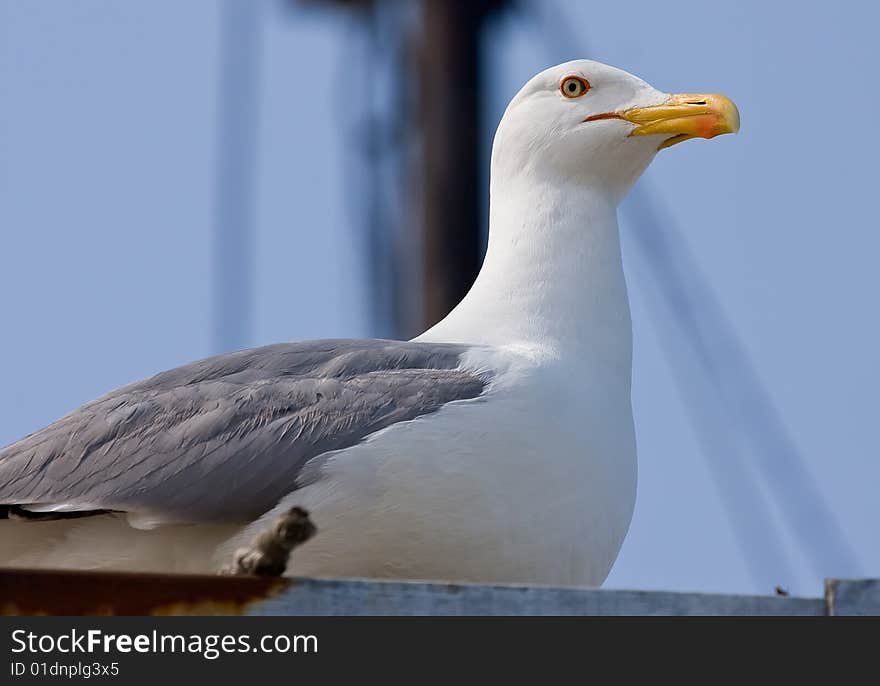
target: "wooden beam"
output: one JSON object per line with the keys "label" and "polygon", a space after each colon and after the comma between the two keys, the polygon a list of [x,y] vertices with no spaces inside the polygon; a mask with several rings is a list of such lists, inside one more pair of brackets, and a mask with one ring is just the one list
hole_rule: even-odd
{"label": "wooden beam", "polygon": [[420,218],[422,226],[423,315],[418,327],[420,332],[443,318],[460,302],[474,281],[482,262],[482,239],[487,221],[482,200],[487,192],[480,173],[482,166],[481,128],[483,52],[481,45],[486,18],[508,4],[497,0],[478,2],[448,2],[444,0],[426,0],[423,4],[423,15],[419,40],[418,99],[420,103],[418,125],[422,140]]}

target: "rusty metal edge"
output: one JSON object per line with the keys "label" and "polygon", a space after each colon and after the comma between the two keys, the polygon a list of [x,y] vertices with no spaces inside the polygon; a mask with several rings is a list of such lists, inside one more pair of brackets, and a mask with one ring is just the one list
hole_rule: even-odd
{"label": "rusty metal edge", "polygon": [[260,577],[197,575],[31,569],[0,569],[0,615],[139,615],[237,615],[246,613],[250,606],[285,590],[295,583],[292,579]]}

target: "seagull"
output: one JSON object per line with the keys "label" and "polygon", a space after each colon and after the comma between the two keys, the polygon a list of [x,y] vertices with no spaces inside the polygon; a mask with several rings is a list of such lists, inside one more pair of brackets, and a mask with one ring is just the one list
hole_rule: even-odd
{"label": "seagull", "polygon": [[296,576],[386,578],[589,586],[601,586],[619,552],[634,512],[637,478],[636,444],[631,403],[632,329],[617,223],[617,206],[659,150],[695,137],[708,138],[739,130],[739,115],[731,99],[716,94],[665,94],[623,70],[580,59],[549,68],[530,79],[509,104],[497,129],[492,148],[488,248],[480,274],[465,298],[442,321],[411,341],[334,339],[275,344],[206,358],[115,390],[0,451],[0,566],[214,572],[287,511],[308,512],[318,533],[291,554],[285,573]]}

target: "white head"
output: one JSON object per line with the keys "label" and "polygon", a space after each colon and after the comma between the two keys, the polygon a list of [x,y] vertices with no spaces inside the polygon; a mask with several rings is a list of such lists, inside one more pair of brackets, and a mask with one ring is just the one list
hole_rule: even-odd
{"label": "white head", "polygon": [[498,128],[493,149],[492,174],[511,179],[525,172],[605,189],[617,202],[623,197],[660,149],[694,137],[708,138],[738,130],[739,118],[735,105],[724,96],[700,94],[672,95],[659,91],[640,79],[622,70],[589,60],[576,60],[547,69],[531,79],[511,101]]}
{"label": "white head", "polygon": [[426,339],[500,343],[515,341],[556,341],[555,345],[586,345],[592,358],[619,375],[621,393],[628,399],[631,345],[631,330],[616,215],[617,205],[659,150],[695,136],[706,138],[738,130],[738,114],[731,100],[719,95],[670,95],[621,70],[585,59],[554,66],[531,79],[511,101],[498,127],[492,152],[490,223],[487,254],[481,272],[467,297],[447,318],[424,335]]}

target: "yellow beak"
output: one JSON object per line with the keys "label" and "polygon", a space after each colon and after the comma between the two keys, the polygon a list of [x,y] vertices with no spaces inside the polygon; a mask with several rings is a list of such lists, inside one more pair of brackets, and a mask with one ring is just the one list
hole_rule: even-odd
{"label": "yellow beak", "polygon": [[616,117],[637,125],[629,135],[634,136],[661,134],[674,134],[659,146],[658,150],[695,137],[699,137],[709,139],[722,134],[738,132],[740,126],[739,115],[736,105],[726,96],[715,94],[675,94],[667,102],[659,105],[632,109],[616,113]]}

